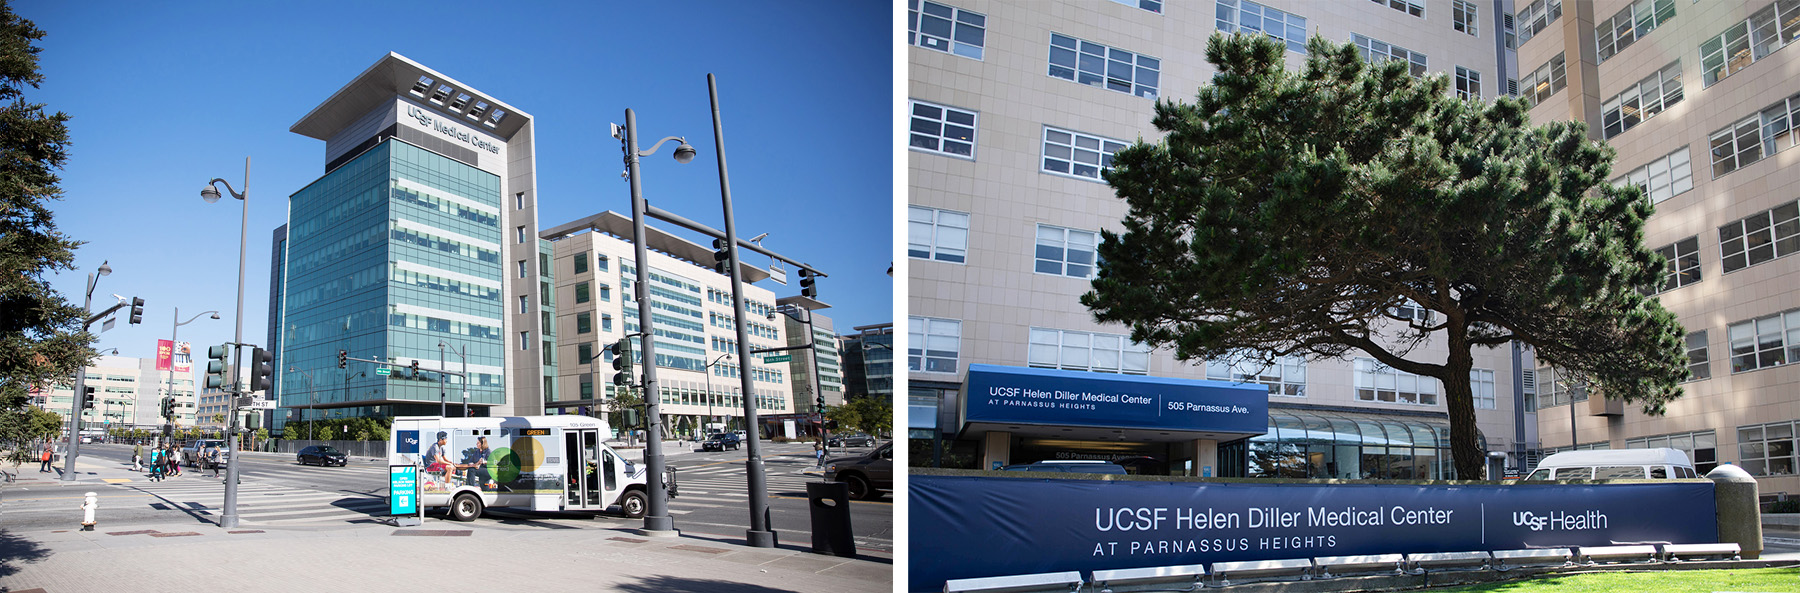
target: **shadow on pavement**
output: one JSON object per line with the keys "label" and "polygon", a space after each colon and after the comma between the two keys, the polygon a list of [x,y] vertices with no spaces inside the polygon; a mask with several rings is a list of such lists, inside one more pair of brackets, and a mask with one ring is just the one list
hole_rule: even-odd
{"label": "shadow on pavement", "polygon": [[0,578],[11,576],[19,572],[19,564],[24,563],[41,561],[48,558],[50,554],[47,550],[35,542],[30,541],[0,528]]}
{"label": "shadow on pavement", "polygon": [[783,593],[793,593],[792,589],[778,589],[728,581],[683,578],[666,576],[652,576],[635,583],[618,583],[614,585],[617,591],[651,593]]}

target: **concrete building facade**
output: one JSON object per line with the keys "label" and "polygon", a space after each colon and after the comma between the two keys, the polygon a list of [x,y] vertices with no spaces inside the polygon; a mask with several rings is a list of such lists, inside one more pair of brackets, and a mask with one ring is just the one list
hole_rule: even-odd
{"label": "concrete building facade", "polygon": [[[1414,73],[1450,76],[1454,93],[1489,100],[1506,92],[1519,71],[1512,49],[1511,2],[1444,0],[1343,1],[1039,2],[1015,0],[909,0],[908,349],[909,423],[914,461],[979,468],[1057,458],[1151,458],[1153,473],[1313,477],[1444,477],[1449,475],[1447,412],[1438,381],[1395,371],[1355,353],[1342,360],[1190,363],[1130,341],[1128,328],[1097,324],[1076,298],[1089,289],[1101,229],[1119,230],[1126,207],[1099,177],[1114,150],[1159,135],[1150,123],[1154,100],[1186,98],[1215,74],[1203,55],[1212,32],[1262,33],[1287,43],[1289,68],[1301,67],[1310,35],[1358,45],[1370,60],[1404,60]],[[1058,425],[983,426],[963,416],[972,364],[1079,372],[1095,381],[1122,375],[1260,383],[1268,386],[1269,430],[1252,438],[1196,430]],[[1477,422],[1488,450],[1507,453],[1512,466],[1538,445],[1519,401],[1533,386],[1519,377],[1530,363],[1515,364],[1511,351],[1476,351]],[[1442,345],[1423,347],[1412,356],[1442,360]]]}
{"label": "concrete building facade", "polygon": [[[193,372],[160,371],[156,369],[156,359],[101,355],[95,364],[86,368],[86,385],[94,389],[94,405],[83,414],[84,428],[89,430],[114,426],[141,428],[161,427],[163,420],[159,417],[161,397],[173,387],[177,426],[194,427],[197,413]],[[73,382],[66,385],[55,385],[46,390],[33,391],[32,403],[43,409],[68,417],[73,406]]]}

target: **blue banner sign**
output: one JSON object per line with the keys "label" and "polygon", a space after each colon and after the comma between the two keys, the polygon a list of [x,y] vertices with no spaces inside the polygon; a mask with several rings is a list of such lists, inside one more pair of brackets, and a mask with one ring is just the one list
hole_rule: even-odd
{"label": "blue banner sign", "polygon": [[392,465],[390,469],[390,515],[409,515],[418,513],[417,467],[410,465]]}
{"label": "blue banner sign", "polygon": [[1449,552],[1648,543],[1710,543],[1718,540],[1712,482],[1573,485],[1494,485],[1270,484],[1077,480],[914,475],[910,477],[911,591],[938,591],[946,580],[1023,574],[1367,554]]}
{"label": "blue banner sign", "polygon": [[1254,435],[1266,433],[1268,388],[1263,385],[973,364],[969,366],[964,393],[964,422],[1131,428],[1216,432]]}
{"label": "blue banner sign", "polygon": [[397,453],[408,454],[406,453],[415,454],[419,453],[419,430],[403,430],[397,432],[398,438],[396,443]]}

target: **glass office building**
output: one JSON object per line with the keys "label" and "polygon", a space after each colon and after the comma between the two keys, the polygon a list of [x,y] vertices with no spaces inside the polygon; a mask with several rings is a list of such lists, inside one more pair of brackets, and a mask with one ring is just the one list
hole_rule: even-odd
{"label": "glass office building", "polygon": [[[293,132],[326,141],[326,174],[292,194],[279,311],[281,378],[278,392],[285,419],[439,415],[539,415],[553,385],[554,362],[550,327],[548,245],[537,238],[530,116],[397,54],[389,54],[293,126]],[[351,360],[339,368],[340,351]]]}

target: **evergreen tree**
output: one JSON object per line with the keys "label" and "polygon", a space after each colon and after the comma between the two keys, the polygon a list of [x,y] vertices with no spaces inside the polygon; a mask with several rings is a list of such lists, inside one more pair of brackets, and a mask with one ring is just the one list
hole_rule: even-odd
{"label": "evergreen tree", "polygon": [[38,71],[38,48],[32,44],[45,35],[32,22],[18,17],[4,1],[0,1],[0,442],[0,451],[29,456],[31,443],[58,432],[57,426],[43,423],[43,416],[27,410],[29,390],[67,382],[98,354],[90,347],[95,338],[82,329],[83,312],[51,288],[45,274],[73,268],[73,251],[80,243],[58,233],[47,203],[62,198],[55,170],[64,166],[68,141],[66,113],[46,114],[43,105],[24,101],[25,87],[37,88],[44,79]]}
{"label": "evergreen tree", "polygon": [[[1098,276],[1082,299],[1099,321],[1129,324],[1133,340],[1172,349],[1179,360],[1300,356],[1316,361],[1364,352],[1385,366],[1442,381],[1451,424],[1451,446],[1458,477],[1480,477],[1485,458],[1477,443],[1470,379],[1474,348],[1496,348],[1517,340],[1535,349],[1538,360],[1565,369],[1611,398],[1637,403],[1649,414],[1661,414],[1687,375],[1682,327],[1648,292],[1661,281],[1664,260],[1643,245],[1643,226],[1653,209],[1637,188],[1608,186],[1613,150],[1589,138],[1585,124],[1565,120],[1530,126],[1525,103],[1515,98],[1468,102],[1450,95],[1443,74],[1415,79],[1399,61],[1370,67],[1355,48],[1314,38],[1301,71],[1286,71],[1284,46],[1260,36],[1213,36],[1205,55],[1219,72],[1191,104],[1158,100],[1152,122],[1167,137],[1120,150],[1106,179],[1129,207],[1121,233],[1103,232]],[[1431,311],[1427,317],[1408,314],[1409,306]]]}

